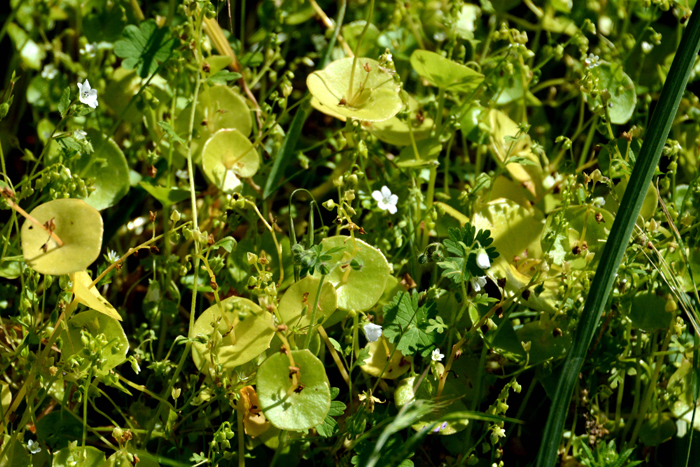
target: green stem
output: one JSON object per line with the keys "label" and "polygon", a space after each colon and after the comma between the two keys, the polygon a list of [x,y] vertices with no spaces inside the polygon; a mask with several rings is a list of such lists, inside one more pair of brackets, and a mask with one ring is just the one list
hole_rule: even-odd
{"label": "green stem", "polygon": [[369,26],[373,13],[374,8],[375,0],[370,0],[370,9],[366,23],[360,36],[357,43],[353,60],[352,65],[349,85],[348,89],[346,93],[346,102],[352,102],[353,91],[354,77],[360,48],[362,41]]}
{"label": "green stem", "polygon": [[[304,345],[304,349],[308,349],[311,341],[312,333],[314,331],[316,324],[316,318],[318,305],[322,289],[326,275],[322,275],[319,284],[311,313],[311,318],[309,328],[306,336]],[[350,267],[349,265],[346,267]]]}

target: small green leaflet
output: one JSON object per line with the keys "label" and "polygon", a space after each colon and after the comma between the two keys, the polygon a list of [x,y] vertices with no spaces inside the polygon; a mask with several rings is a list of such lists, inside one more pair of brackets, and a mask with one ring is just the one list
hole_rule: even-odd
{"label": "small green leaflet", "polygon": [[186,145],[186,141],[176,133],[172,126],[167,122],[163,121],[159,121],[158,124],[165,132],[170,138],[170,139],[183,145],[184,146]]}
{"label": "small green leaflet", "polygon": [[239,73],[233,72],[226,70],[222,70],[210,76],[207,80],[208,83],[214,85],[226,85],[230,81],[238,80],[243,76]]}
{"label": "small green leaflet", "polygon": [[322,424],[315,427],[320,436],[327,438],[336,434],[339,430],[338,424],[334,418],[342,415],[346,409],[346,405],[339,401],[333,400],[339,395],[339,388],[331,387],[331,403],[329,411]]}
{"label": "small green leaflet", "polygon": [[145,78],[156,72],[159,62],[163,62],[169,59],[174,50],[179,44],[179,40],[170,36],[170,29],[166,27],[158,28],[155,21],[152,19],[141,23],[139,27],[129,24],[124,30],[122,34],[124,38],[114,43],[114,51],[117,56],[124,59],[121,66],[127,70],[136,69],[139,76]]}
{"label": "small green leaflet", "polygon": [[70,88],[66,87],[62,92],[58,106],[59,114],[60,112],[61,117],[64,117],[70,105]]}
{"label": "small green leaflet", "polygon": [[454,283],[458,284],[468,279],[469,275],[474,276],[481,276],[485,275],[485,271],[480,268],[476,263],[476,259],[478,248],[483,248],[488,255],[491,262],[499,256],[494,247],[489,247],[493,241],[488,230],[484,231],[480,230],[477,232],[475,227],[470,224],[466,224],[461,229],[453,228],[448,229],[449,238],[442,242],[443,247],[450,254],[442,261],[437,264],[444,270],[442,275],[451,279]]}
{"label": "small green leaflet", "polygon": [[435,322],[437,314],[437,309],[435,301],[430,301],[419,307],[419,294],[410,295],[406,292],[400,292],[383,308],[385,317],[383,335],[392,342],[396,344],[397,349],[407,356],[419,353],[423,356],[427,356],[443,338],[431,321]]}

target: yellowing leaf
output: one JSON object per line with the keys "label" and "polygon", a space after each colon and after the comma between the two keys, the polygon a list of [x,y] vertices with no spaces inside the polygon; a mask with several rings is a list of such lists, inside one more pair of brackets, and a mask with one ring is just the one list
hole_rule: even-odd
{"label": "yellowing leaf", "polygon": [[111,304],[103,297],[95,287],[88,289],[92,281],[89,275],[84,271],[80,271],[72,274],[73,286],[73,292],[80,303],[90,308],[106,315],[118,321],[122,321],[121,317]]}
{"label": "yellowing leaf", "polygon": [[243,405],[244,415],[243,422],[245,430],[245,433],[254,438],[265,432],[271,427],[271,423],[267,419],[262,413],[256,391],[253,386],[245,386],[240,390],[241,398]]}

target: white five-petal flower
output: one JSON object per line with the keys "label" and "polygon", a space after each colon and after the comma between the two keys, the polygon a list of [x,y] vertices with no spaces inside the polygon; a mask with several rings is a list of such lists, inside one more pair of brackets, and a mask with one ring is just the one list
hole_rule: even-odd
{"label": "white five-petal flower", "polygon": [[366,337],[369,342],[376,342],[382,334],[382,326],[371,323],[364,324],[363,330]]}
{"label": "white five-petal flower", "polygon": [[491,264],[490,261],[488,254],[484,251],[482,250],[477,254],[476,261],[477,266],[482,269],[485,270],[489,268]]}
{"label": "white five-petal flower", "polygon": [[483,276],[479,277],[472,277],[470,280],[471,285],[474,292],[478,292],[482,290],[482,289],[486,284],[486,276]]}
{"label": "white five-petal flower", "polygon": [[436,349],[432,351],[431,357],[434,362],[440,362],[444,358],[444,354],[441,353],[439,349]]}
{"label": "white five-petal flower", "polygon": [[56,67],[52,64],[47,64],[43,69],[41,75],[44,78],[48,80],[52,80],[58,73],[58,71]]}
{"label": "white five-petal flower", "polygon": [[372,197],[377,201],[378,207],[382,210],[388,210],[391,214],[395,214],[397,210],[398,195],[392,194],[390,190],[387,186],[383,186],[380,190],[376,190],[372,193]]}
{"label": "white five-petal flower", "polygon": [[30,440],[27,443],[27,447],[29,451],[33,454],[37,454],[41,451],[41,447],[38,441]]}
{"label": "white five-petal flower", "polygon": [[89,106],[94,109],[98,106],[97,95],[97,91],[91,88],[88,80],[86,79],[83,84],[78,83],[79,93],[79,98],[80,102]]}

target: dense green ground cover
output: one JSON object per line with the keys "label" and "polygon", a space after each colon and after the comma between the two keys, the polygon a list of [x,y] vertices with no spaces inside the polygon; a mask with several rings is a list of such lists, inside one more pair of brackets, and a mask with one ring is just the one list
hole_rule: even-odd
{"label": "dense green ground cover", "polygon": [[265,0],[261,1],[13,0],[1,14],[0,44],[7,50],[0,102],[0,368],[0,466],[356,465],[361,466],[573,466],[692,465],[698,450],[698,321],[700,101],[697,96],[699,28],[691,0],[572,0],[390,1]]}

